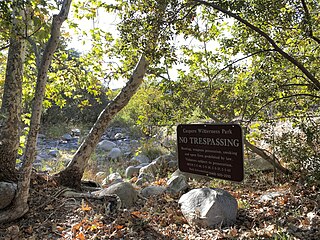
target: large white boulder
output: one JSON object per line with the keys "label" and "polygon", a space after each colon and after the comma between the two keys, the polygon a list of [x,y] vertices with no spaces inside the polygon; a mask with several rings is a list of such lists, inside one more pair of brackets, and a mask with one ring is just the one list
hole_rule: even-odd
{"label": "large white boulder", "polygon": [[2,209],[8,206],[9,206],[13,199],[14,199],[17,188],[17,185],[14,183],[4,182],[0,182],[0,209]]}
{"label": "large white boulder", "polygon": [[113,148],[117,146],[116,145],[114,142],[107,140],[102,140],[104,141],[99,142],[97,146],[98,149],[100,150],[109,151]]}
{"label": "large white boulder", "polygon": [[178,202],[181,206],[181,210],[184,216],[190,225],[195,225],[201,227],[209,227],[228,226],[236,221],[238,205],[236,200],[230,193],[226,191],[221,189],[201,188],[202,189],[194,189],[183,195],[181,197]]}

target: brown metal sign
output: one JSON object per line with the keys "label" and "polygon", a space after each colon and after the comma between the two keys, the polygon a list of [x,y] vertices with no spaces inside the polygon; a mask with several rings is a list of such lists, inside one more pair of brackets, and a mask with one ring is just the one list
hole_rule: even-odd
{"label": "brown metal sign", "polygon": [[237,124],[182,124],[177,126],[178,163],[180,171],[192,173],[227,180],[240,182],[244,179],[243,156],[243,136],[241,126]]}

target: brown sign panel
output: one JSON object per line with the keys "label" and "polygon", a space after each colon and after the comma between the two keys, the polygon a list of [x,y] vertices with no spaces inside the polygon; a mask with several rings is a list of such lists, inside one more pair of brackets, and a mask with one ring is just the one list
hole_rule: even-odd
{"label": "brown sign panel", "polygon": [[243,136],[241,126],[237,124],[182,124],[177,126],[178,163],[180,171],[191,173],[208,176],[221,179],[240,182],[244,179],[243,156]]}

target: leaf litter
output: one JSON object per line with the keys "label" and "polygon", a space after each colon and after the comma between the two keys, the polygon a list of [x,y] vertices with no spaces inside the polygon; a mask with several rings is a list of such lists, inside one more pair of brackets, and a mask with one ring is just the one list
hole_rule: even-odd
{"label": "leaf litter", "polygon": [[[140,198],[134,207],[106,213],[101,203],[93,199],[87,199],[67,198],[59,196],[60,189],[54,182],[50,176],[34,173],[32,178],[29,204],[31,209],[25,216],[14,222],[0,225],[0,239],[8,240],[13,239],[60,239],[82,240],[91,239],[185,239],[189,240],[214,239],[320,239],[320,202],[319,185],[313,185],[303,184],[298,180],[279,179],[275,185],[267,179],[272,179],[272,174],[263,173],[265,177],[257,176],[248,178],[241,184],[214,180],[190,181],[191,188],[206,187],[210,186],[222,188],[230,192],[238,201],[239,209],[236,223],[229,227],[212,229],[208,228],[201,228],[189,225],[180,210],[178,200],[182,194],[173,195],[165,194],[147,199]],[[155,185],[165,185],[166,179],[156,179]],[[269,193],[270,198],[261,199]]]}

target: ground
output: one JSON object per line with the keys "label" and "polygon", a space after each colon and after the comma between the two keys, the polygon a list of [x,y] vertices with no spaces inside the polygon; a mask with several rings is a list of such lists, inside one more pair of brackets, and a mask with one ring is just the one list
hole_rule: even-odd
{"label": "ground", "polygon": [[[132,209],[110,211],[106,213],[106,209],[97,200],[85,198],[66,198],[61,196],[62,187],[57,187],[49,175],[41,174],[34,174],[32,178],[30,204],[30,211],[21,219],[11,223],[0,225],[0,239],[125,239],[257,239],[320,239],[320,224],[319,209],[320,201],[319,186],[298,180],[289,180],[281,176],[274,184],[272,173],[258,173],[246,176],[246,180],[242,184],[223,181],[190,181],[191,188],[202,187],[219,187],[228,191],[237,199],[239,207],[237,222],[232,226],[213,229],[189,226],[181,212],[177,202],[181,194],[174,196],[165,194],[159,197],[147,199],[140,198]],[[261,201],[261,197],[267,193],[276,193],[272,200]],[[159,179],[152,184],[166,185],[166,179]]]}

